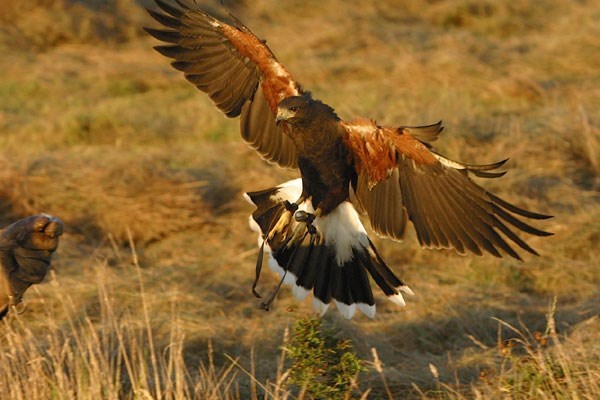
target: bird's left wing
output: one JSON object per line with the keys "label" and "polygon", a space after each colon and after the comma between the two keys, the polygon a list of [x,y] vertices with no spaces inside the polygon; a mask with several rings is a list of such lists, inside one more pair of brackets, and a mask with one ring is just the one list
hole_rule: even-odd
{"label": "bird's left wing", "polygon": [[548,216],[521,209],[490,193],[470,179],[469,174],[486,178],[496,178],[505,174],[494,170],[502,166],[506,160],[488,165],[470,165],[453,161],[433,151],[428,142],[434,141],[442,130],[441,122],[430,126],[390,128],[378,126],[374,121],[362,119],[342,123],[347,133],[343,139],[352,154],[358,178],[351,186],[352,201],[360,211],[367,212],[372,228],[381,236],[399,239],[403,237],[408,219],[413,222],[420,245],[430,248],[455,248],[460,254],[469,251],[480,256],[483,250],[501,258],[503,253],[521,260],[519,254],[512,248],[514,244],[531,253],[538,254],[514,232],[521,231],[538,236],[550,235],[523,222],[517,216],[535,219],[544,219]]}
{"label": "bird's left wing", "polygon": [[218,108],[229,117],[241,116],[241,131],[244,141],[268,161],[284,167],[295,168],[297,164],[296,152],[292,142],[283,131],[284,127],[278,127],[275,123],[275,114],[278,103],[284,98],[301,94],[299,86],[292,78],[288,71],[279,63],[267,45],[235,18],[235,26],[217,20],[200,9],[192,8],[181,0],[176,0],[178,7],[161,0],[154,0],[162,12],[148,10],[151,16],[168,29],[144,28],[154,37],[169,44],[154,47],[158,52],[175,60],[172,64],[174,68],[182,71],[187,79],[202,91],[207,93]]}

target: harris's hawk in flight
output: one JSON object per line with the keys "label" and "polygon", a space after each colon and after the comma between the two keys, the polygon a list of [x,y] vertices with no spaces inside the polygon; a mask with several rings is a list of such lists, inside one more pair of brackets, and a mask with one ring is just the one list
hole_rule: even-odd
{"label": "harris's hawk in flight", "polygon": [[[409,219],[413,224],[420,244],[427,248],[452,248],[461,253],[508,255],[521,260],[514,246],[533,254],[537,254],[515,231],[541,236],[551,235],[524,222],[520,218],[545,219],[550,217],[522,209],[492,194],[471,180],[471,176],[496,179],[505,173],[498,170],[506,161],[485,165],[464,164],[444,157],[431,148],[442,130],[441,122],[426,126],[380,126],[374,120],[360,118],[350,121],[341,120],[332,108],[304,91],[265,43],[232,15],[232,23],[225,23],[180,0],[173,4],[160,0],[155,0],[160,11],[148,11],[164,28],[146,28],[147,32],[167,44],[154,47],[158,52],[174,60],[171,65],[184,73],[185,78],[210,97],[217,107],[228,117],[240,117],[242,139],[266,160],[282,167],[299,169],[301,178],[264,190],[246,193],[245,198],[256,207],[250,219],[251,227],[259,233],[260,252],[257,264],[257,279],[260,272],[263,251],[268,254],[268,265],[280,274],[281,282],[292,285],[294,294],[302,300],[312,290],[314,308],[324,314],[332,300],[345,318],[352,318],[357,308],[370,318],[375,316],[375,305],[368,274],[393,303],[405,305],[402,293],[412,294],[411,290],[382,260],[361,222],[359,212],[367,215],[371,227],[378,235],[394,239],[402,239]],[[267,309],[274,294],[265,304]]]}

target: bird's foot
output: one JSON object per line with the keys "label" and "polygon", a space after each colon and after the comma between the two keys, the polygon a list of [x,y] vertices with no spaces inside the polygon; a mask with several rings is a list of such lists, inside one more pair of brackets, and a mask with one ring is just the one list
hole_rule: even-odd
{"label": "bird's foot", "polygon": [[317,231],[316,227],[312,224],[316,217],[316,215],[302,210],[299,210],[294,213],[294,218],[296,222],[303,223],[305,224],[308,231],[311,235],[313,235],[317,233]]}

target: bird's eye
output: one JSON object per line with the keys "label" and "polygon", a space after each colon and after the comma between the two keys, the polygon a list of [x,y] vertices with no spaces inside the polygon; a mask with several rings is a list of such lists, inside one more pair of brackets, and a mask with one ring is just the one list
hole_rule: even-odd
{"label": "bird's eye", "polygon": [[294,107],[290,107],[290,111],[295,112],[297,112],[298,111],[298,107],[296,106],[292,106]]}

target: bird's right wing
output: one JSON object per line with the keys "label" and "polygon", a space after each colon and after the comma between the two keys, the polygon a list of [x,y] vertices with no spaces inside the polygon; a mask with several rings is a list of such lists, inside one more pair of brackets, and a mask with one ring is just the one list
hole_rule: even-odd
{"label": "bird's right wing", "polygon": [[277,60],[267,45],[236,19],[235,26],[223,22],[216,19],[199,9],[192,8],[180,0],[176,0],[178,7],[159,0],[154,0],[162,12],[148,10],[151,16],[168,29],[144,28],[154,37],[169,44],[154,47],[158,52],[175,60],[172,64],[175,68],[183,72],[186,78],[200,90],[207,93],[218,108],[229,117],[241,116],[241,131],[244,141],[253,148],[266,160],[284,167],[297,168],[297,157],[293,143],[283,131],[284,127],[275,125],[275,115],[277,106],[282,99],[301,94],[301,90],[289,73]]}

